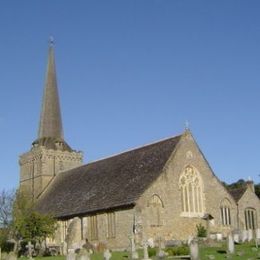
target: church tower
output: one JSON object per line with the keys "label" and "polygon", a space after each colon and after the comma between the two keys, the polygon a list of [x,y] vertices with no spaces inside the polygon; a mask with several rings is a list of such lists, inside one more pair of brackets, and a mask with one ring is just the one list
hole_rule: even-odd
{"label": "church tower", "polygon": [[32,143],[32,147],[30,151],[21,155],[19,160],[20,168],[20,188],[22,192],[24,192],[34,200],[40,197],[41,194],[45,191],[57,174],[62,174],[61,172],[81,165],[83,160],[82,153],[71,149],[64,139],[61,116],[57,83],[56,75],[53,40],[51,41],[49,47],[47,69],[45,83],[44,94],[42,102],[42,107],[38,134],[38,138]]}

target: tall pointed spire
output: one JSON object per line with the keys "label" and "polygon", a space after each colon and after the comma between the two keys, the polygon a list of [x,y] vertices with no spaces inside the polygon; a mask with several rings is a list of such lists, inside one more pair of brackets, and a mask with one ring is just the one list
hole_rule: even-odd
{"label": "tall pointed spire", "polygon": [[63,134],[61,114],[60,109],[58,89],[57,84],[55,64],[53,40],[54,39],[50,38],[48,57],[47,69],[45,81],[45,86],[43,99],[42,103],[42,107],[39,127],[38,138],[39,139],[46,137],[50,137],[54,138],[63,139]]}

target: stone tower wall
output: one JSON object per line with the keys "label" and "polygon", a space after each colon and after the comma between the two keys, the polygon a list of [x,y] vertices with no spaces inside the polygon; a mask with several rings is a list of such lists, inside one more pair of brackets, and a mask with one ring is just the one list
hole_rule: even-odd
{"label": "stone tower wall", "polygon": [[47,149],[44,147],[37,147],[26,153],[20,156],[19,165],[20,163],[20,189],[33,199],[37,199],[54,178],[59,173],[76,167],[82,164],[82,152],[72,152],[56,150]]}

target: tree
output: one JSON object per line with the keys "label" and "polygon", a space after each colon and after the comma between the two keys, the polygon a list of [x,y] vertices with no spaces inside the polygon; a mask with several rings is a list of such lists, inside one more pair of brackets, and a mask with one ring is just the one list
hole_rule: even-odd
{"label": "tree", "polygon": [[0,227],[1,229],[5,229],[8,228],[12,220],[12,212],[15,195],[14,191],[10,191],[3,190],[0,194]]}
{"label": "tree", "polygon": [[13,211],[13,220],[12,224],[14,233],[13,234],[17,240],[34,241],[42,242],[45,239],[54,235],[57,227],[57,223],[56,219],[52,216],[48,214],[41,214],[35,210],[35,204],[26,196],[22,192],[17,192],[16,197],[14,204]]}

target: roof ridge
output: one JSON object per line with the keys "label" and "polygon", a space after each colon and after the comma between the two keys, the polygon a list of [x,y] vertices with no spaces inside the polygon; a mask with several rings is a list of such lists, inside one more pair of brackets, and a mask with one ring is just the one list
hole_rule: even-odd
{"label": "roof ridge", "polygon": [[108,159],[119,156],[120,155],[130,152],[142,149],[143,148],[154,145],[158,143],[182,136],[182,134],[177,135],[161,139],[158,140],[150,143],[145,144],[141,146],[138,146],[134,148],[131,148],[127,150],[117,153],[111,155],[106,157],[103,157],[99,159],[92,161],[81,166],[80,167],[92,164],[93,163],[94,163]]}

